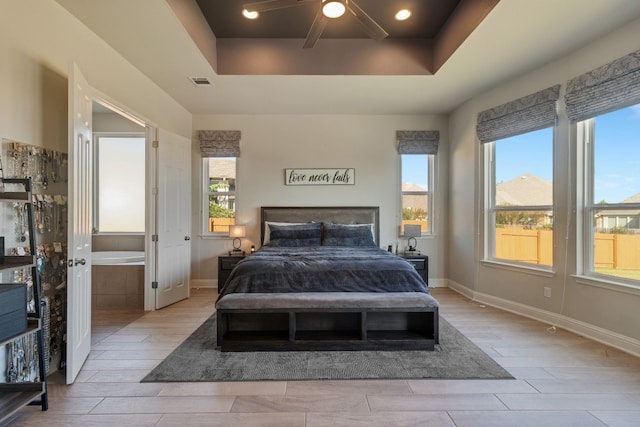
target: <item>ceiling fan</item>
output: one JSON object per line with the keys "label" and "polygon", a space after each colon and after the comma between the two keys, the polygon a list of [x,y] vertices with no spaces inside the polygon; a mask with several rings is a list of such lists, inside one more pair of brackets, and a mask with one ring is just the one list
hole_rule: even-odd
{"label": "ceiling fan", "polygon": [[244,4],[243,6],[247,11],[254,12],[263,12],[297,6],[305,4],[320,3],[320,7],[316,15],[313,23],[308,32],[303,48],[313,48],[320,37],[329,19],[333,19],[343,16],[346,11],[350,12],[363,27],[366,33],[372,38],[376,40],[381,40],[387,37],[388,33],[377,23],[370,17],[352,0],[265,0],[262,1]]}

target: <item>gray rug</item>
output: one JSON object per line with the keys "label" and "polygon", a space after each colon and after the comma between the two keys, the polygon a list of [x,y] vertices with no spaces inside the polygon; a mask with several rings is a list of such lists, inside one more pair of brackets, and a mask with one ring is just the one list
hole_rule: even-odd
{"label": "gray rug", "polygon": [[227,381],[286,380],[392,379],[513,379],[511,375],[449,323],[440,316],[440,343],[434,351],[312,351],[290,352],[222,352],[216,350],[215,315],[207,320],[175,350],[140,382],[204,382]]}

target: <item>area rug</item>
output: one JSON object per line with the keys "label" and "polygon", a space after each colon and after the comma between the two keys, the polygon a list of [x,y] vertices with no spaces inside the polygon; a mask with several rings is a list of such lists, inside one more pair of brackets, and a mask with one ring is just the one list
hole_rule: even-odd
{"label": "area rug", "polygon": [[434,351],[316,351],[272,352],[221,352],[216,349],[216,320],[214,315],[207,320],[176,349],[140,382],[204,382],[227,381],[266,381],[368,379],[513,379],[511,375],[441,316],[440,321],[440,342]]}

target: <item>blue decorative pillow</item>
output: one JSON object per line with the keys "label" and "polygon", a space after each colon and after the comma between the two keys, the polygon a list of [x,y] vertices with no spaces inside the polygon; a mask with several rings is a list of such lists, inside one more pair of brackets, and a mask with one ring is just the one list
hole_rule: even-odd
{"label": "blue decorative pillow", "polygon": [[371,225],[367,224],[359,225],[350,225],[323,223],[324,231],[322,243],[323,246],[359,247],[376,247],[372,234]]}
{"label": "blue decorative pillow", "polygon": [[321,243],[322,223],[310,223],[306,224],[282,226],[270,224],[270,240],[269,245],[275,247],[298,247],[319,246]]}

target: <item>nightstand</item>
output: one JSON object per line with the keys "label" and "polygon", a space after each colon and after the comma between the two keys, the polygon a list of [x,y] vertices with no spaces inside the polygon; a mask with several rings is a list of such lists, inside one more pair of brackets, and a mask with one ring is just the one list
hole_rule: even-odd
{"label": "nightstand", "polygon": [[415,267],[417,271],[422,277],[427,284],[428,282],[428,256],[422,255],[414,255],[406,253],[400,255]]}
{"label": "nightstand", "polygon": [[231,272],[237,263],[241,260],[245,258],[245,256],[218,256],[218,292],[221,293],[228,278]]}

